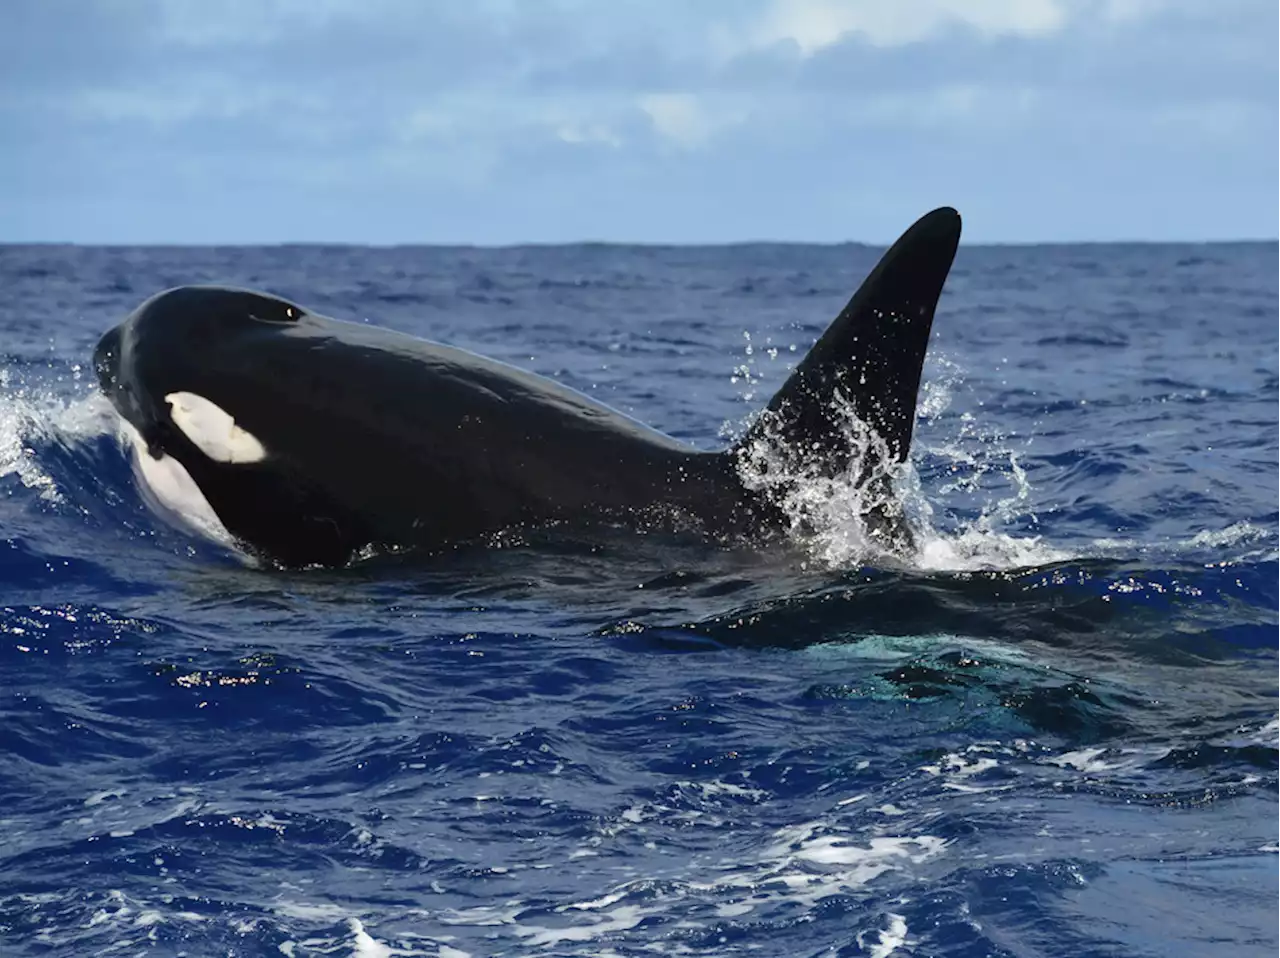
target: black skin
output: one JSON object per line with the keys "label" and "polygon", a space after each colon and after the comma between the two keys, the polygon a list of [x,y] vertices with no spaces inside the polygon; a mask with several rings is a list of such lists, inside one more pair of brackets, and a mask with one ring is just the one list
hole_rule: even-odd
{"label": "black skin", "polygon": [[[100,340],[93,358],[102,388],[120,414],[140,432],[153,455],[172,455],[186,468],[228,530],[256,555],[279,566],[342,565],[365,546],[435,551],[507,530],[563,522],[649,527],[676,523],[718,537],[754,537],[778,529],[782,518],[774,506],[743,486],[737,468],[737,448],[707,453],[680,443],[553,381],[490,359],[388,330],[332,320],[269,294],[217,287],[181,287],[154,295]],[[904,461],[909,452],[919,381],[934,312],[958,244],[961,219],[945,207],[921,218],[891,248],[770,404],[770,416],[785,453],[833,473],[848,467],[848,451],[830,407],[835,389],[841,389],[859,416],[885,440],[891,458]],[[218,405],[264,445],[268,456],[258,463],[224,464],[205,457],[172,422],[165,395],[181,391],[198,394]]]}

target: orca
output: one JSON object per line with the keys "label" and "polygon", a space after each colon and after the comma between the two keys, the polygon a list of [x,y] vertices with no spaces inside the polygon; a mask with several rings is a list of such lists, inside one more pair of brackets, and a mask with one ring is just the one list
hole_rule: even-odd
{"label": "orca", "polygon": [[862,476],[909,456],[920,378],[935,311],[960,241],[961,216],[948,206],[925,214],[894,243],[739,442],[719,452],[693,449],[554,381],[485,357],[382,328],[332,319],[265,292],[187,285],[150,297],[98,342],[93,361],[102,390],[136,435],[144,473],[160,464],[187,477],[230,537],[251,554],[277,567],[340,566],[373,551],[441,551],[517,530],[560,524],[645,528],[672,521],[724,539],[769,537],[786,527],[775,489],[746,481],[741,466],[743,451],[765,439],[789,460],[830,476],[848,468],[853,455],[837,399],[878,439],[860,451]]}

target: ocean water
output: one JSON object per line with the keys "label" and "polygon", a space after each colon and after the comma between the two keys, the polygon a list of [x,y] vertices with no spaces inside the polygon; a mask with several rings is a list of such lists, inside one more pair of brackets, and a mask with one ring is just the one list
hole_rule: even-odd
{"label": "ocean water", "polygon": [[896,562],[873,561],[860,537],[851,487],[813,487],[789,505],[808,529],[789,548],[758,555],[632,535],[595,543],[529,542],[423,562],[375,562],[340,572],[269,573],[154,516],[143,502],[111,411],[96,392],[88,356],[98,336],[151,293],[179,283],[220,282],[270,289],[328,315],[377,323],[477,350],[557,378],[678,437],[711,448],[740,431],[873,265],[879,250],[858,246],[420,248],[0,248],[0,799],[0,953],[7,955],[423,955],[1132,956],[1275,955],[1277,946],[1277,245],[1266,244],[962,247],[937,316],[906,489],[920,548]]}

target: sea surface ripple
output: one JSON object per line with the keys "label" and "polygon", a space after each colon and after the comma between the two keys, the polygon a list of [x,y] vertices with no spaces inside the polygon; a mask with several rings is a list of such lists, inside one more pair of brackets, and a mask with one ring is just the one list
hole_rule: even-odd
{"label": "sea surface ripple", "polygon": [[342,572],[269,573],[161,521],[146,508],[88,362],[95,339],[148,295],[175,284],[215,282],[269,289],[331,316],[377,323],[479,351],[546,374],[696,445],[715,448],[764,403],[874,263],[879,250],[860,246],[362,248],[297,245],[267,248],[0,247],[0,798],[0,951],[6,955],[469,956],[523,955],[1132,956],[1275,955],[1277,946],[1277,245],[1249,244],[962,247],[935,324],[911,466],[920,553],[894,568],[870,562],[848,519],[848,490],[825,490],[805,506],[814,533],[794,553],[753,555],[631,536],[591,543],[524,544],[427,562],[373,562]]}

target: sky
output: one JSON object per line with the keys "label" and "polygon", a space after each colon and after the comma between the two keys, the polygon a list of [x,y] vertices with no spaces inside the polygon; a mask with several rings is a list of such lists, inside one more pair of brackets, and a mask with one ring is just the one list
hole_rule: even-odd
{"label": "sky", "polygon": [[962,210],[968,242],[1274,239],[1278,213],[1277,0],[0,0],[0,242],[213,243],[295,242],[411,243],[842,241],[887,242],[930,207],[947,204]]}

